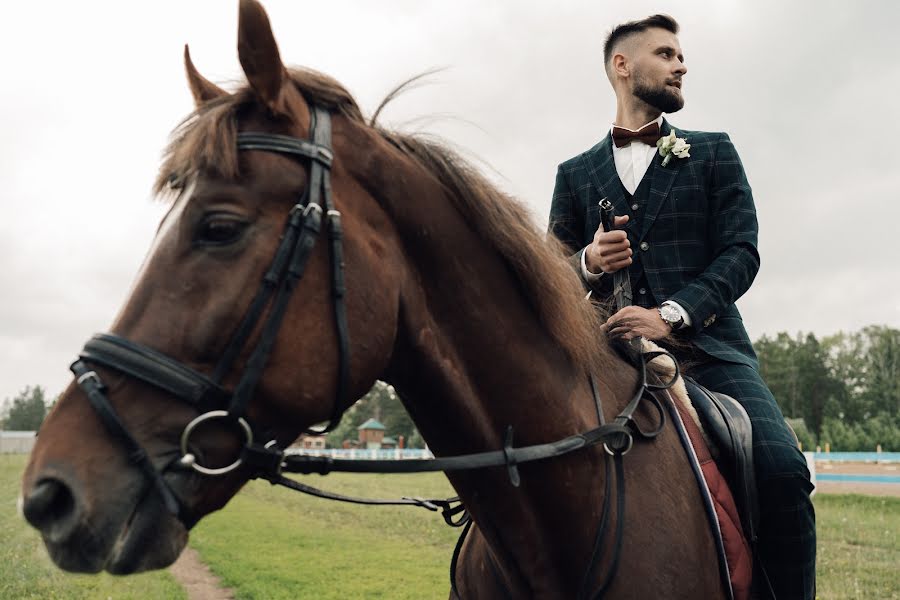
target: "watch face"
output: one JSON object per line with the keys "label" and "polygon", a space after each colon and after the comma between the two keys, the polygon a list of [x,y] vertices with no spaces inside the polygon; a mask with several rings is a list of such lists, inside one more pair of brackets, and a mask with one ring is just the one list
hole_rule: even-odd
{"label": "watch face", "polygon": [[674,307],[670,305],[665,305],[660,308],[660,314],[664,320],[670,323],[677,323],[682,320],[681,316],[678,310]]}

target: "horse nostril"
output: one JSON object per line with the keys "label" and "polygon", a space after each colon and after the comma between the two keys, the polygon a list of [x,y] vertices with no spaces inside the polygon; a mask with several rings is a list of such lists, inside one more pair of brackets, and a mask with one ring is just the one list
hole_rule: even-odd
{"label": "horse nostril", "polygon": [[44,535],[56,540],[65,539],[77,525],[78,518],[74,496],[68,486],[59,480],[47,478],[38,481],[24,500],[22,511],[28,522],[41,531]]}

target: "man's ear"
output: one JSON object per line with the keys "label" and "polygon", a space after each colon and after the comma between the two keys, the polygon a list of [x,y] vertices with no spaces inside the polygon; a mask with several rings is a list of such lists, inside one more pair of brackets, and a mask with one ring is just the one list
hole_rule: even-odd
{"label": "man's ear", "polygon": [[611,71],[617,76],[626,78],[630,76],[631,71],[629,62],[623,53],[615,53],[611,59]]}

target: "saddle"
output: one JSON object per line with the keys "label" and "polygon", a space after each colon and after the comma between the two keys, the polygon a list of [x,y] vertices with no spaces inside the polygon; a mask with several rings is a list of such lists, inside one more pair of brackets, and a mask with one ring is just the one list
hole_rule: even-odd
{"label": "saddle", "polygon": [[[695,410],[706,442],[714,447],[710,448],[712,457],[732,494],[744,534],[751,547],[755,548],[759,518],[759,504],[754,472],[751,422],[744,408],[733,397],[709,390],[682,372],[680,376],[685,386],[689,401]],[[623,357],[634,365],[638,365],[639,355],[637,348],[620,340],[615,340],[613,346]],[[674,372],[662,362],[655,362],[662,375],[670,375]],[[657,349],[656,344],[643,340],[643,351]]]}
{"label": "saddle", "polygon": [[757,528],[759,519],[759,507],[753,462],[751,422],[744,408],[732,397],[706,389],[688,376],[683,376],[689,398],[698,415],[704,430],[718,451],[715,462],[732,492],[744,532],[753,548],[755,545]]}

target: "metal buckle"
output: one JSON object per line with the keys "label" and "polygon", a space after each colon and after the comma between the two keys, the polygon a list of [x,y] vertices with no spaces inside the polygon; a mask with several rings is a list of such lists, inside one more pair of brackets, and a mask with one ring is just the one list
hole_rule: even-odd
{"label": "metal buckle", "polygon": [[627,443],[624,449],[616,449],[614,450],[609,447],[608,443],[604,442],[603,447],[606,452],[611,456],[616,456],[616,454],[620,454],[623,456],[628,453],[631,449],[633,445],[633,435],[629,434],[621,434],[627,436]]}
{"label": "metal buckle", "polygon": [[82,386],[87,380],[92,380],[99,386],[104,387],[102,381],[96,371],[92,370],[84,373],[78,377],[76,381],[77,385]]}
{"label": "metal buckle", "polygon": [[216,468],[205,467],[196,463],[196,457],[188,451],[189,438],[193,430],[203,422],[214,419],[227,419],[236,421],[242,430],[246,438],[245,446],[251,444],[253,440],[252,430],[247,421],[240,417],[235,420],[226,410],[214,410],[201,415],[192,420],[185,428],[181,437],[181,449],[182,457],[179,462],[182,466],[191,468],[203,474],[210,475],[221,475],[232,471],[241,465],[242,460],[239,456],[233,463],[224,467]]}
{"label": "metal buckle", "polygon": [[322,207],[318,203],[312,202],[304,207],[303,214],[304,218],[308,216],[312,211],[316,211],[321,215],[323,211]]}
{"label": "metal buckle", "polygon": [[316,146],[318,156],[326,161],[330,164],[333,160],[334,156],[331,150],[322,146]]}

